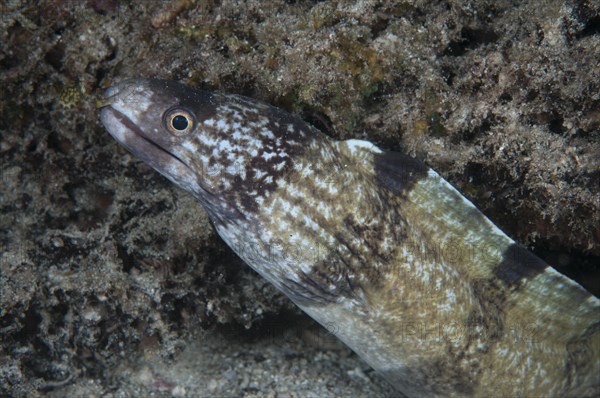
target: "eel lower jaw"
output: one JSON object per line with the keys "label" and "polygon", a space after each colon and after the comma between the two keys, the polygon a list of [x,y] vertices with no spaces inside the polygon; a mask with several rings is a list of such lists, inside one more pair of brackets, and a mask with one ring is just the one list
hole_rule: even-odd
{"label": "eel lower jaw", "polygon": [[139,127],[125,115],[113,107],[109,103],[101,107],[101,119],[102,123],[113,137],[137,157],[138,157],[169,179],[180,184],[185,182],[189,191],[201,190],[205,193],[209,193],[202,185],[201,178],[179,157],[161,146],[148,137]]}

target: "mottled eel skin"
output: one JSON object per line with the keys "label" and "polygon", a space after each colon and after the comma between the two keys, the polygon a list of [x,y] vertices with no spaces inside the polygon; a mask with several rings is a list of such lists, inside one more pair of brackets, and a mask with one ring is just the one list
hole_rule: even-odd
{"label": "mottled eel skin", "polygon": [[102,123],[117,141],[178,186],[192,193],[207,211],[219,235],[248,264],[321,324],[332,326],[336,335],[408,397],[440,396],[473,397],[575,397],[600,395],[600,301],[578,285],[511,240],[438,174],[407,155],[382,150],[368,142],[357,140],[335,141],[294,116],[250,98],[195,90],[175,82],[159,80],[129,80],[107,90],[101,112]]}

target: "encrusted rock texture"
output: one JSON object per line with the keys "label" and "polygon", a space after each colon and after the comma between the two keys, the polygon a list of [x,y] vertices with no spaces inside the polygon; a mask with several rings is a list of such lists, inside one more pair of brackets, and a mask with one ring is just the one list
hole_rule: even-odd
{"label": "encrusted rock texture", "polygon": [[[600,243],[600,3],[593,1],[390,1],[214,0],[136,1],[98,0],[28,2],[13,0],[0,2],[0,396],[126,396],[154,394],[172,396],[380,396],[394,393],[352,353],[296,337],[272,345],[290,328],[314,328],[291,303],[238,259],[218,238],[200,204],[118,146],[99,123],[95,101],[103,89],[127,77],[158,77],[178,80],[196,87],[248,95],[291,111],[337,139],[364,138],[386,149],[404,151],[424,161],[459,189],[509,235],[598,295]],[[169,364],[189,363],[189,350],[207,359],[169,373]]]}

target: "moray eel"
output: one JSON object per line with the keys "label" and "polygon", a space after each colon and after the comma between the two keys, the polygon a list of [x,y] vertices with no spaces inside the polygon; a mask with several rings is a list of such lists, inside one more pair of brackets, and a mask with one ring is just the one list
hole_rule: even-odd
{"label": "moray eel", "polygon": [[205,207],[218,234],[245,262],[285,294],[307,314],[328,328],[403,394],[410,397],[517,397],[575,397],[600,395],[600,301],[575,282],[561,274],[509,238],[444,179],[418,161],[400,153],[381,150],[369,142],[358,140],[336,141],[289,113],[247,97],[195,90],[175,82],[160,80],[129,80],[108,89],[100,106],[102,124],[119,143],[181,188],[191,193]]}

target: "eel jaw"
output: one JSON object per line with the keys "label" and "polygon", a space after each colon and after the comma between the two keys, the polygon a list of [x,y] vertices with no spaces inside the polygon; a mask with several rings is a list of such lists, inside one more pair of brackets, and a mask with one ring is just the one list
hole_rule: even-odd
{"label": "eel jaw", "polygon": [[135,155],[141,158],[147,163],[158,170],[163,168],[171,163],[175,162],[189,170],[187,164],[174,154],[156,143],[151,139],[134,123],[126,116],[111,106],[104,106],[101,111],[101,120],[108,131],[117,141],[123,145]]}
{"label": "eel jaw", "polygon": [[111,102],[107,101],[102,107],[100,113],[100,118],[102,123],[110,134],[122,145],[129,150],[132,154],[141,159],[171,181],[191,192],[196,196],[200,193],[205,196],[208,192],[201,184],[202,180],[187,163],[178,156],[153,140],[135,123],[129,118],[121,112],[113,107],[114,100]]}

